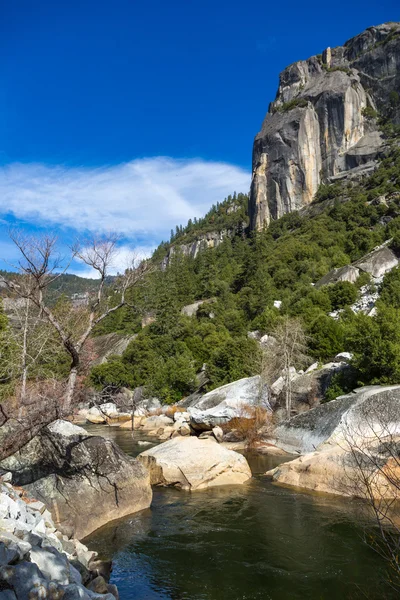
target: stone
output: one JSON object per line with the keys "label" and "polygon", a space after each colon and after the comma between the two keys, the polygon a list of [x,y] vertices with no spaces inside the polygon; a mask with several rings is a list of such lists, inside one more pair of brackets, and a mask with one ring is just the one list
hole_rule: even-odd
{"label": "stone", "polygon": [[64,586],[64,593],[63,600],[91,600],[92,596],[90,595],[88,590],[82,585],[74,583]]}
{"label": "stone", "polygon": [[104,578],[100,575],[96,577],[87,585],[88,589],[94,592],[99,594],[103,594],[108,593],[108,588],[107,583]]}
{"label": "stone", "polygon": [[65,555],[62,554],[54,548],[47,548],[47,549],[36,547],[31,549],[30,554],[30,561],[38,566],[40,570],[46,578],[64,585],[68,585],[70,576],[70,570],[68,561]]}
{"label": "stone", "polygon": [[109,584],[108,582],[107,586],[108,592],[113,595],[116,600],[119,600],[119,593],[116,585],[114,584]]}
{"label": "stone", "polygon": [[6,583],[11,586],[16,595],[18,600],[30,600],[30,593],[32,589],[39,586],[47,583],[37,566],[37,565],[30,562],[24,561],[14,565],[10,565],[0,568],[0,581],[2,580]]}
{"label": "stone", "polygon": [[223,440],[224,433],[221,427],[217,426],[212,429],[212,432],[216,440],[217,440],[220,444]]}
{"label": "stone", "polygon": [[185,422],[189,422],[190,420],[190,415],[188,412],[184,411],[176,411],[173,418],[175,422],[181,422],[179,423]]}
{"label": "stone", "polygon": [[[292,399],[292,414],[303,413],[318,405],[324,398],[333,376],[350,368],[346,362],[334,362],[323,365],[319,368],[315,368],[308,370],[303,374],[298,373],[291,379]],[[275,416],[277,420],[286,419],[286,403],[284,385],[284,379],[281,378],[271,386],[271,390],[274,401],[273,407]]]}
{"label": "stone", "polygon": [[352,283],[356,282],[360,274],[360,269],[352,265],[347,265],[342,267],[333,269],[315,283],[315,288],[320,288],[324,286],[336,283],[340,281],[346,281]]}
{"label": "stone", "polygon": [[190,424],[196,431],[212,430],[213,427],[221,425],[236,417],[241,416],[248,406],[260,405],[270,411],[271,409],[268,399],[268,389],[259,376],[245,378],[223,386],[209,392],[203,396],[187,409],[190,416]]}
{"label": "stone", "polygon": [[156,430],[159,428],[164,428],[168,426],[172,427],[174,423],[173,419],[170,418],[165,415],[153,415],[143,420],[141,424],[141,429],[145,431],[151,431]]}
{"label": "stone", "polygon": [[85,429],[65,420],[58,419],[47,426],[48,430],[52,433],[66,437],[72,437],[76,436],[87,437],[91,435]]}
{"label": "stone", "polygon": [[349,352],[342,352],[338,354],[334,357],[335,362],[347,362],[347,363],[351,361],[353,357],[353,354]]}
{"label": "stone", "polygon": [[9,547],[4,544],[4,542],[0,542],[0,567],[6,566],[7,565],[16,561],[16,560],[19,556],[19,554],[16,548],[14,547]]}
{"label": "stone", "polygon": [[152,485],[172,485],[186,491],[193,491],[217,486],[243,484],[251,477],[251,472],[245,457],[216,443],[211,443],[207,440],[201,440],[196,437],[179,437],[168,441],[144,452],[137,457],[149,470]]}
{"label": "stone", "polygon": [[[375,162],[383,153],[378,120],[369,117],[364,110],[367,106],[382,112],[387,108],[390,92],[400,89],[400,76],[398,66],[400,51],[400,23],[385,23],[368,29],[340,46],[332,49],[322,57],[316,56],[290,64],[280,75],[279,85],[275,100],[271,103],[260,132],[255,137],[253,149],[252,179],[249,204],[250,230],[260,230],[272,220],[279,218],[284,214],[308,206],[313,200],[321,182],[338,178],[351,178],[353,173],[357,176],[374,168]],[[390,44],[385,44],[385,40],[391,40]]]}
{"label": "stone", "polygon": [[[138,461],[126,455],[111,441],[98,436],[64,435],[53,432],[48,428],[44,428],[39,435],[34,438],[15,455],[5,459],[7,469],[13,473],[13,479],[17,485],[22,485],[32,496],[45,504],[51,512],[52,520],[55,527],[67,535],[82,538],[110,520],[119,518],[150,506],[152,495],[148,473]],[[46,531],[46,524],[39,523],[33,529],[34,534],[43,535]]]}
{"label": "stone", "polygon": [[96,413],[95,411],[94,413],[94,409],[90,409],[86,416],[86,420],[90,423],[95,424],[102,424],[106,423],[106,417],[100,413],[100,412],[96,407]]}
{"label": "stone", "polygon": [[191,430],[189,424],[184,424],[182,425],[181,425],[178,431],[179,435],[184,436],[190,436],[191,434]]}
{"label": "stone", "polygon": [[103,404],[99,406],[100,413],[107,416],[107,417],[111,417],[116,414],[118,413],[117,407],[115,403],[109,402]]}
{"label": "stone", "polygon": [[0,591],[0,600],[17,600],[17,598],[14,592],[10,589],[8,589]]}
{"label": "stone", "polygon": [[371,406],[379,406],[386,411],[391,407],[393,415],[393,422],[400,424],[400,386],[367,386],[357,389],[352,393],[315,407],[311,410],[295,416],[278,426],[274,432],[275,444],[286,451],[293,454],[303,454],[315,451],[332,436],[343,430],[344,425],[344,418],[352,419],[353,425],[364,419],[365,411]]}
{"label": "stone", "polygon": [[126,334],[110,333],[99,336],[95,336],[91,340],[94,346],[94,354],[96,358],[92,361],[92,365],[102,364],[107,361],[107,358],[112,355],[116,355],[121,356],[128,346],[130,342],[136,338],[138,334]]}
{"label": "stone", "polygon": [[29,502],[29,509],[31,510],[41,512],[39,513],[43,514],[46,508],[45,504],[42,502],[39,501]]}
{"label": "stone", "polygon": [[371,252],[354,263],[355,266],[361,270],[368,273],[375,278],[379,278],[399,265],[399,259],[391,248],[387,247],[387,243],[381,246],[376,248]]}

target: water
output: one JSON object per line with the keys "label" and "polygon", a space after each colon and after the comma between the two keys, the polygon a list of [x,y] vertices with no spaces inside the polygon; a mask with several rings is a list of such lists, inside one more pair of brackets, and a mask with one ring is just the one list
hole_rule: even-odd
{"label": "water", "polygon": [[[112,582],[117,584],[122,600],[272,600],[318,599],[395,598],[384,582],[384,563],[362,540],[363,531],[358,518],[359,502],[299,492],[274,485],[260,474],[279,463],[278,457],[248,456],[255,477],[248,484],[189,493],[167,488],[155,488],[153,504],[150,509],[107,525],[90,536],[86,542],[104,558],[114,558]],[[133,440],[130,432],[98,426],[89,429],[112,438],[128,453],[135,455],[146,447],[137,445],[138,437]]]}

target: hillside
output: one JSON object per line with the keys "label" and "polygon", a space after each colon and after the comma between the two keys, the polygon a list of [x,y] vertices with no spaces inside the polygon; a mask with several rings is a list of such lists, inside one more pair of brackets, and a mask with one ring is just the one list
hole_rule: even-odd
{"label": "hillside", "polygon": [[[309,338],[309,352],[312,359],[325,361],[344,350],[354,352],[354,376],[350,382],[336,382],[337,392],[359,383],[396,382],[400,375],[400,269],[394,269],[378,280],[360,269],[356,282],[340,281],[316,288],[315,284],[330,271],[355,262],[386,241],[396,255],[400,249],[400,151],[395,131],[391,130],[385,137],[388,150],[373,173],[358,181],[340,181],[321,187],[313,204],[272,221],[268,229],[245,236],[238,234],[226,236],[216,248],[205,249],[193,256],[179,251],[179,244],[166,269],[156,271],[142,289],[136,291],[133,300],[137,310],[130,313],[125,309],[104,325],[102,333],[117,331],[124,334],[136,322],[138,313],[151,313],[156,320],[142,330],[121,357],[95,368],[91,380],[97,385],[148,385],[153,392],[166,401],[177,400],[196,388],[196,374],[205,362],[209,389],[255,373],[259,367],[259,344],[247,335],[249,331],[270,332],[284,316],[301,318]],[[375,293],[378,285],[380,297],[374,318],[349,309],[363,293]],[[209,298],[213,304],[202,304],[193,318],[180,314],[182,306]]]}

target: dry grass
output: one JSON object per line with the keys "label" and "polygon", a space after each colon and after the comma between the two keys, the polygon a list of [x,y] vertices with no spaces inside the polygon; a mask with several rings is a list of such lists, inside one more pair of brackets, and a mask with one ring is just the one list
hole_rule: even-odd
{"label": "dry grass", "polygon": [[264,408],[259,406],[243,405],[239,416],[232,419],[222,427],[224,433],[234,432],[238,439],[245,442],[247,448],[254,448],[266,436],[271,432],[273,426],[271,414]]}

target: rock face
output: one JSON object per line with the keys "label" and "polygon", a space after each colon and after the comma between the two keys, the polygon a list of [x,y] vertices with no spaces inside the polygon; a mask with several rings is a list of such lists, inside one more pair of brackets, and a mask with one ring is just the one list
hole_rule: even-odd
{"label": "rock face", "polygon": [[95,585],[98,592],[97,600],[118,600],[118,592],[115,586],[108,584],[106,579],[98,573],[99,562],[94,561],[96,553],[90,550],[76,539],[68,537],[57,530],[49,512],[41,502],[35,501],[19,489],[14,489],[11,485],[0,481],[0,512],[2,516],[0,523],[0,597],[5,600],[25,600],[37,598],[50,599],[74,598],[84,600],[89,600],[94,597],[91,591]]}
{"label": "rock face", "polygon": [[380,153],[382,142],[373,111],[388,105],[390,92],[400,89],[400,23],[387,23],[367,30],[339,47],[325,50],[324,54],[291,64],[281,74],[276,100],[272,102],[259,134],[255,138],[253,150],[253,174],[249,206],[251,230],[258,229],[286,213],[299,209],[312,201],[320,183],[352,170],[371,166]]}
{"label": "rock face", "polygon": [[199,430],[211,430],[216,426],[223,424],[235,417],[242,416],[242,412],[246,407],[258,405],[270,410],[271,409],[268,399],[268,393],[267,386],[263,384],[259,376],[256,376],[248,378],[244,378],[235,382],[225,385],[205,394],[199,399],[195,399],[193,404],[187,408],[190,415],[190,423],[193,428]]}
{"label": "rock face", "polygon": [[175,438],[140,454],[138,458],[150,471],[151,483],[154,485],[175,486],[183,490],[192,491],[218,486],[244,484],[251,476],[251,472],[245,457],[233,451],[227,449],[210,439],[200,439],[196,437],[189,437],[185,438]]}
{"label": "rock face", "polygon": [[[210,248],[216,248],[222,243],[225,238],[233,235],[236,230],[232,230],[224,229],[225,230],[209,232],[200,236],[193,242],[186,244],[179,244],[171,246],[161,265],[162,270],[166,269],[177,252],[181,252],[185,256],[189,256],[195,259],[200,251]],[[242,226],[247,227],[246,222]]]}
{"label": "rock face", "polygon": [[127,456],[112,442],[97,436],[91,436],[84,429],[59,420],[47,427],[16,454],[2,461],[1,467],[12,474],[13,484],[23,485],[27,491],[40,500],[48,507],[58,528],[68,535],[74,534],[78,538],[82,538],[109,521],[149,507],[151,502],[152,496],[148,473],[139,462]]}
{"label": "rock face", "polygon": [[92,338],[95,353],[96,357],[92,363],[94,365],[101,364],[107,361],[107,358],[111,355],[122,355],[127,348],[129,344],[138,334],[125,335],[113,333],[103,335]]}
{"label": "rock face", "polygon": [[400,438],[400,386],[369,386],[337,399],[291,419],[276,430],[276,444],[283,449],[307,454],[295,460],[282,465],[268,473],[277,482],[307,489],[342,495],[364,497],[367,493],[360,470],[360,463],[373,487],[372,493],[378,496],[384,494],[386,498],[399,497],[399,490],[391,485],[390,478],[400,477],[399,466],[393,458],[399,454],[397,450]]}
{"label": "rock face", "polygon": [[[314,365],[304,373],[300,374],[295,372],[293,377],[291,386],[292,392],[292,413],[299,414],[308,411],[320,403],[323,399],[333,376],[349,368],[347,362],[344,358],[336,357],[334,362],[323,365],[319,368],[318,363]],[[271,404],[275,415],[279,421],[286,413],[284,383],[284,378],[281,377],[271,385]]]}

